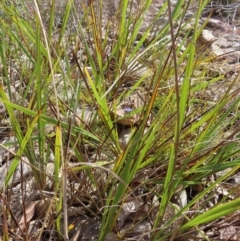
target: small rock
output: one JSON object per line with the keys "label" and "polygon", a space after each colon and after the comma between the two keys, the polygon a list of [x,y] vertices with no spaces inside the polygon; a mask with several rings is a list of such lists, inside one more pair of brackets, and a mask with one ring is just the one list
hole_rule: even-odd
{"label": "small rock", "polygon": [[219,47],[224,48],[230,47],[231,45],[227,39],[223,37],[220,37],[215,41],[215,45],[216,43]]}
{"label": "small rock", "polygon": [[[134,129],[128,128],[126,129],[122,129],[124,130],[120,131],[119,136],[119,142],[122,147],[123,148],[127,147],[128,144],[131,136],[133,133]],[[148,130],[148,128],[145,128],[144,133],[145,134]]]}
{"label": "small rock", "polygon": [[134,238],[134,240],[149,240],[150,236],[151,226],[150,222],[147,220],[145,219],[135,224],[132,221],[128,221],[124,227],[120,232],[120,233],[125,234],[123,235],[130,238]]}
{"label": "small rock", "polygon": [[74,118],[74,124],[78,126],[82,124],[87,124],[91,123],[95,116],[96,112],[96,111],[88,109],[89,108],[84,108],[86,109],[78,109]]}
{"label": "small rock", "polygon": [[182,190],[174,194],[171,199],[171,202],[178,205],[183,208],[184,207],[187,205],[187,194],[185,189],[183,190]]}
{"label": "small rock", "polygon": [[212,44],[211,48],[212,46],[212,51],[215,56],[220,56],[224,54],[224,52],[219,46],[214,43],[215,44]]}
{"label": "small rock", "polygon": [[126,147],[130,139],[132,133],[132,129],[130,128],[126,128],[128,129],[124,129],[120,132],[119,137],[119,141],[120,145],[124,148]]}
{"label": "small rock", "polygon": [[121,207],[120,212],[118,218],[118,228],[120,229],[125,224],[125,220],[129,218],[129,214],[130,215],[133,213],[137,212],[138,208],[141,206],[141,202],[136,198],[132,199],[131,201],[123,203],[122,208]]}
{"label": "small rock", "polygon": [[203,29],[203,30],[198,39],[199,42],[203,45],[211,45],[216,39],[216,38],[212,33],[212,32],[206,29]]}

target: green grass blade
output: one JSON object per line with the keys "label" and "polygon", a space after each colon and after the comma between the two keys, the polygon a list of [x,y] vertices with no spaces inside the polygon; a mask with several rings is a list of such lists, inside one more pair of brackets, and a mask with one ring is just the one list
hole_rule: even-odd
{"label": "green grass blade", "polygon": [[[12,177],[17,167],[22,155],[27,151],[25,149],[29,140],[30,139],[35,126],[39,118],[40,114],[40,112],[36,115],[28,129],[24,137],[22,139],[21,137],[21,142],[18,143],[21,143],[15,157],[12,162],[9,169],[8,173],[5,180],[5,186],[7,186],[9,184],[10,180]],[[37,181],[38,179],[37,174],[36,170],[35,172],[33,167],[33,173],[36,179]]]}
{"label": "green grass blade", "polygon": [[199,215],[188,222],[181,227],[182,230],[188,229],[192,227],[195,227],[201,224],[207,223],[230,214],[238,210],[240,206],[240,199],[236,199],[227,203],[222,204],[215,207],[204,213]]}
{"label": "green grass blade", "polygon": [[[55,156],[54,163],[55,168],[54,173],[54,178],[55,194],[59,196],[58,197],[56,203],[56,213],[59,213],[62,209],[63,200],[62,199],[62,192],[60,180],[60,170],[62,166],[62,143],[62,136],[60,124],[59,122],[58,125],[56,127],[55,145],[54,156]],[[60,233],[60,231],[61,215],[59,215],[56,220],[56,227],[58,232]]]}

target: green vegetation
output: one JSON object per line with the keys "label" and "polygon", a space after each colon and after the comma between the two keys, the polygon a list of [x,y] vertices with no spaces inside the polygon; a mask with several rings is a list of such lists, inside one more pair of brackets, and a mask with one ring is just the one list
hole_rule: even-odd
{"label": "green vegetation", "polygon": [[[44,10],[35,0],[30,3],[23,1],[17,4],[0,3],[1,16],[0,45],[1,78],[0,85],[0,100],[6,108],[6,113],[0,121],[9,120],[10,137],[0,143],[0,148],[7,150],[13,155],[8,164],[8,170],[1,185],[0,201],[4,204],[0,209],[3,222],[0,226],[1,230],[2,240],[16,240],[21,236],[25,241],[33,235],[26,229],[32,219],[38,225],[34,240],[48,240],[44,235],[52,230],[61,239],[68,240],[75,236],[71,232],[76,224],[67,218],[72,207],[78,207],[83,214],[100,222],[99,236],[95,240],[104,241],[107,234],[113,232],[119,240],[124,240],[136,225],[143,220],[150,220],[152,230],[146,231],[152,241],[176,240],[181,237],[189,241],[191,236],[197,236],[204,240],[211,240],[202,229],[211,223],[217,224],[225,216],[234,215],[240,204],[240,198],[229,198],[237,190],[231,189],[228,194],[216,202],[213,207],[208,207],[218,186],[239,170],[239,126],[235,123],[239,120],[238,105],[239,101],[237,85],[238,77],[232,79],[226,90],[215,101],[203,98],[206,92],[225,79],[224,74],[213,78],[202,65],[214,61],[214,57],[200,55],[195,45],[204,25],[199,24],[200,14],[208,1],[199,1],[193,18],[184,18],[191,1],[180,0],[169,10],[170,1],[165,1],[147,24],[145,16],[151,9],[151,0],[145,0],[137,7],[129,1],[122,1],[111,18],[104,19],[104,1],[100,1],[97,7],[81,3],[82,14],[73,1],[68,1],[60,14],[55,6],[56,0]],[[36,189],[43,203],[43,215],[27,215],[29,208],[27,201],[23,206],[22,221],[14,220],[13,209],[14,203],[8,205],[14,195],[13,177],[16,169],[23,160],[23,156],[28,159],[31,172],[32,192]],[[141,200],[137,212],[133,211],[132,226],[124,231],[119,223],[126,221],[119,218],[122,208],[130,199]],[[188,190],[188,203],[180,207],[171,203],[173,196],[184,190]],[[20,191],[25,192],[20,199],[25,202],[24,196],[28,196],[25,185],[26,180],[22,177]],[[121,133],[130,128],[130,133],[126,141],[122,140]],[[119,105],[125,103],[123,116],[119,115]],[[121,124],[128,117],[133,120],[129,126]],[[54,173],[48,173],[49,163],[54,163]],[[141,100],[143,104],[136,107],[136,98]],[[173,210],[169,218],[165,218],[169,209]],[[61,18],[61,27],[58,23],[59,14]],[[214,174],[225,171],[223,175]],[[142,195],[137,194],[141,189]],[[13,222],[15,228],[10,227]],[[162,18],[161,25],[158,20]]]}

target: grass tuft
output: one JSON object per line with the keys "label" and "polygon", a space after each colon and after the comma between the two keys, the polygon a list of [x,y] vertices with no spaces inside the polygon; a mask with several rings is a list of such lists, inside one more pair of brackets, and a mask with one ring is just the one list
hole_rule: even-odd
{"label": "grass tuft", "polygon": [[[0,237],[4,240],[16,239],[49,240],[54,237],[63,240],[77,240],[87,235],[86,230],[99,241],[107,240],[106,236],[123,241],[135,234],[134,240],[143,240],[141,234],[152,241],[176,240],[190,236],[197,236],[203,240],[210,240],[204,229],[207,225],[218,224],[223,217],[236,214],[239,204],[236,187],[229,189],[226,195],[216,201],[214,195],[239,169],[239,117],[238,76],[229,80],[223,91],[216,99],[205,97],[209,90],[214,90],[225,80],[223,75],[210,77],[207,67],[214,59],[196,45],[206,23],[200,25],[201,14],[209,1],[198,1],[192,20],[185,17],[193,2],[180,0],[174,4],[169,0],[158,3],[154,1],[122,1],[118,4],[106,1],[68,1],[61,7],[59,1],[15,1],[11,3],[3,0],[0,4],[1,15],[0,46],[1,77],[0,82],[0,102],[6,110],[0,120],[1,126],[6,120],[9,132],[3,138],[0,134],[0,153],[11,153],[11,159],[0,159],[5,168],[0,181],[0,198],[3,204],[0,210]],[[30,170],[26,178],[23,168],[20,172],[20,180],[16,180],[16,174],[25,161]],[[180,199],[175,200],[179,193],[186,195],[186,203]],[[142,232],[136,231],[140,224],[147,229]],[[17,212],[19,202],[23,203],[24,208]],[[32,206],[34,214],[26,215]],[[125,209],[128,204],[133,206],[131,210]],[[87,219],[91,226],[84,226]],[[20,182],[21,188],[15,191]]]}

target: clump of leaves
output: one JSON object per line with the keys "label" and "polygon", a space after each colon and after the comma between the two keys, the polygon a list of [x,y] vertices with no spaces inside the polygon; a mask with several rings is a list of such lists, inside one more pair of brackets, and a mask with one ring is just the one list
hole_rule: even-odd
{"label": "clump of leaves", "polygon": [[[105,1],[81,1],[81,13],[73,1],[68,1],[62,14],[62,22],[58,29],[53,28],[57,16],[55,1],[48,5],[48,17],[44,19],[37,1],[32,1],[33,12],[27,17],[18,9],[18,5],[1,3],[3,13],[1,34],[2,44],[0,49],[2,70],[0,96],[6,108],[15,140],[1,144],[6,149],[15,148],[14,157],[10,165],[1,190],[11,189],[11,179],[24,155],[28,158],[34,179],[35,187],[41,194],[42,199],[46,198],[45,191],[51,191],[50,203],[42,219],[43,225],[37,235],[40,240],[45,227],[52,229],[66,239],[76,237],[78,231],[73,228],[76,223],[69,219],[71,208],[79,207],[80,213],[99,221],[99,226],[97,236],[100,241],[113,232],[123,241],[140,222],[151,217],[151,229],[145,231],[150,240],[166,240],[181,237],[187,239],[189,235],[201,235],[202,239],[209,240],[202,230],[203,226],[226,215],[236,211],[239,200],[221,200],[212,208],[205,208],[208,204],[208,195],[212,195],[217,186],[238,170],[238,128],[235,124],[239,117],[237,113],[231,116],[238,104],[237,92],[231,91],[237,79],[233,80],[224,95],[215,103],[202,100],[201,93],[220,79],[205,79],[204,71],[195,79],[194,74],[200,64],[196,53],[195,44],[202,28],[199,24],[200,13],[208,1],[199,1],[194,20],[194,27],[183,38],[180,34],[185,24],[185,14],[190,2],[179,1],[172,7],[170,1],[164,1],[158,6],[155,1],[147,0],[136,5],[133,1],[122,1],[113,6]],[[131,108],[125,105],[125,116],[138,116],[140,120],[127,127],[120,124],[117,111],[120,103],[127,100],[135,104],[131,96],[137,93],[144,104],[138,108]],[[131,199],[141,200],[141,204],[135,212],[143,212],[132,219],[132,227],[124,231],[122,227],[126,220],[120,216],[124,205]],[[187,204],[179,208],[171,204],[173,196],[181,190],[193,190],[196,186],[201,187],[195,195],[189,195]],[[6,212],[12,212],[7,203],[1,211],[5,216],[3,232],[6,239],[10,236]],[[130,134],[125,144],[120,141],[121,130],[130,129]],[[208,180],[217,172],[227,170],[225,174],[208,184]],[[50,175],[47,170],[50,162],[54,162],[54,175]],[[106,13],[106,9],[114,9],[114,14]],[[29,236],[27,229],[22,231],[22,235]],[[18,73],[14,78],[11,74],[14,70]],[[49,178],[53,181],[50,188],[48,183]],[[159,18],[165,24],[159,26]],[[25,218],[26,227],[29,220]],[[157,199],[158,205],[153,204]],[[144,194],[137,194],[141,190]],[[167,217],[169,210],[173,210]],[[229,134],[224,135],[227,129]]]}

